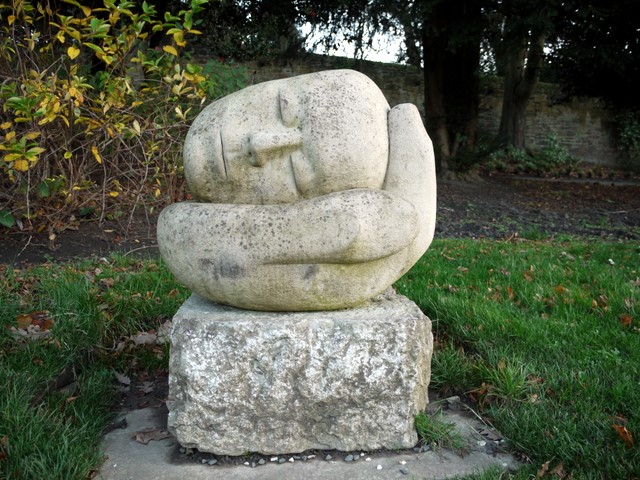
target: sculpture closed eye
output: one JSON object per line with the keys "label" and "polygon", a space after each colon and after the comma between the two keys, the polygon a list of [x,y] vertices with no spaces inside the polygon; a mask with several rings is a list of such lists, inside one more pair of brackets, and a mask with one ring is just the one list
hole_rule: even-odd
{"label": "sculpture closed eye", "polygon": [[[404,104],[390,109],[379,89],[366,77],[356,72],[344,70],[312,74],[250,87],[213,103],[196,118],[185,143],[185,173],[196,202],[174,203],[161,214],[158,225],[158,241],[162,255],[175,276],[195,292],[209,300],[246,309],[285,311],[329,310],[355,306],[385,290],[417,261],[431,242],[435,225],[435,172],[432,147],[416,107]],[[242,146],[249,146],[245,156],[226,153],[241,150]]]}

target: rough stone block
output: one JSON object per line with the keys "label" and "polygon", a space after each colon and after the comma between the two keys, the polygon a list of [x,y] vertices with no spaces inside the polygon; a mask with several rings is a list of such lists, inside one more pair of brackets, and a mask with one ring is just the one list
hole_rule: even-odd
{"label": "rough stone block", "polygon": [[367,450],[383,448],[404,448],[414,446],[417,441],[414,425],[414,415],[426,406],[432,348],[431,322],[414,303],[404,297],[389,291],[356,308],[334,311],[288,313],[247,311],[212,303],[195,295],[185,302],[174,317],[171,338],[169,410],[169,428],[182,445],[217,454],[239,455],[249,451],[270,454],[299,452],[310,449]]}

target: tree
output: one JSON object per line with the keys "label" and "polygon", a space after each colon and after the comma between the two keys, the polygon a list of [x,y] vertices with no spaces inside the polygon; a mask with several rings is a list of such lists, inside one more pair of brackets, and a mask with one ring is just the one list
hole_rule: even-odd
{"label": "tree", "polygon": [[263,0],[250,2],[231,0],[219,0],[209,4],[205,12],[201,15],[202,23],[199,27],[207,33],[193,43],[196,51],[206,51],[207,55],[237,60],[291,57],[302,51],[303,40],[296,27],[299,19],[299,12],[294,0]]}
{"label": "tree", "polygon": [[493,46],[498,73],[502,75],[504,87],[503,100],[497,144],[501,146],[511,145],[519,149],[525,149],[525,111],[529,100],[538,82],[543,65],[545,41],[554,29],[553,19],[558,15],[553,5],[554,0],[548,1],[532,2],[525,0],[514,0],[509,2],[493,2],[494,11],[489,13],[494,20],[492,29],[486,31]]}
{"label": "tree", "polygon": [[640,108],[640,31],[637,26],[640,16],[640,2],[633,0],[595,0],[579,8],[574,8],[561,24],[557,42],[550,55],[553,67],[558,79],[570,94],[601,97],[616,106],[628,109]]}
{"label": "tree", "polygon": [[425,112],[427,124],[431,127],[436,145],[439,151],[439,161],[440,171],[448,170],[448,160],[457,156],[462,148],[473,150],[475,146],[478,111],[479,73],[480,57],[480,38],[482,18],[481,3],[473,0],[457,0],[444,2],[424,2],[421,28],[425,93]]}

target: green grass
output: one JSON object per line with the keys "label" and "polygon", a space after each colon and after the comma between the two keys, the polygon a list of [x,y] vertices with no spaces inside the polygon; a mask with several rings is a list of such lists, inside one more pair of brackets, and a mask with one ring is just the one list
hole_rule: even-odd
{"label": "green grass", "polygon": [[[420,262],[396,284],[397,289],[415,301],[433,321],[436,346],[433,360],[431,389],[476,400],[478,409],[533,463],[514,475],[493,470],[471,478],[532,478],[549,461],[549,470],[562,463],[564,471],[579,479],[640,478],[640,247],[631,243],[528,241],[508,242],[445,240],[436,241]],[[161,262],[114,258],[105,263],[46,264],[22,271],[0,266],[0,403],[0,478],[47,479],[84,479],[101,464],[100,433],[113,414],[114,371],[130,375],[166,367],[167,349],[155,346],[135,346],[126,339],[140,331],[151,331],[173,315],[189,293],[177,285]],[[49,337],[29,340],[13,337],[10,327],[16,327],[18,316],[44,310],[53,324]],[[423,437],[442,444],[456,439],[436,417],[417,425]],[[75,390],[46,388],[65,370],[74,372]],[[630,449],[611,425],[620,422],[637,438]],[[541,238],[532,230],[531,238]]]}
{"label": "green grass", "polygon": [[433,388],[468,395],[478,401],[478,406],[516,447],[533,460],[528,472],[535,474],[546,461],[563,463],[565,472],[572,472],[575,478],[640,478],[640,444],[629,448],[611,425],[622,422],[631,434],[640,435],[640,246],[632,243],[575,242],[561,243],[527,241],[514,243],[445,240],[436,242],[414,268],[397,283],[397,290],[413,299],[434,322],[436,345],[433,361]]}
{"label": "green grass", "polygon": [[[109,263],[79,263],[64,265],[47,264],[24,270],[17,270],[0,266],[0,375],[3,385],[0,391],[0,478],[41,479],[85,479],[103,461],[99,446],[102,431],[112,417],[115,386],[114,370],[131,375],[138,369],[153,369],[166,365],[166,349],[156,346],[135,347],[126,339],[139,331],[148,331],[156,328],[175,311],[186,296],[186,291],[176,286],[169,273],[161,263],[113,258]],[[10,329],[18,327],[18,315],[27,316],[42,311],[41,317],[52,323],[48,337],[27,339],[15,336]],[[52,387],[52,382],[66,371],[70,373],[71,389]]]}
{"label": "green grass", "polygon": [[464,454],[465,447],[467,446],[460,434],[456,429],[456,425],[446,421],[441,411],[431,415],[422,412],[417,415],[415,419],[415,426],[419,438],[425,445],[433,445],[459,452]]}

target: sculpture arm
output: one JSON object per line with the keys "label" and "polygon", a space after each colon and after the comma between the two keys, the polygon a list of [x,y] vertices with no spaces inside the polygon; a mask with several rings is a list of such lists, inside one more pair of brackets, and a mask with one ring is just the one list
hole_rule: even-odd
{"label": "sculpture arm", "polygon": [[358,263],[388,256],[404,248],[414,239],[416,230],[416,217],[413,207],[406,201],[379,190],[356,189],[331,194],[292,204],[276,205],[238,205],[184,202],[172,205],[162,212],[158,225],[159,244],[180,245],[180,249],[193,250],[205,249],[202,253],[239,265],[318,263]]}

